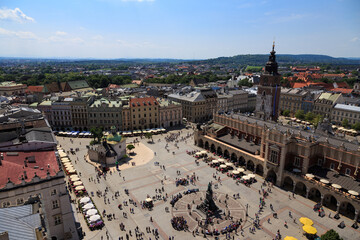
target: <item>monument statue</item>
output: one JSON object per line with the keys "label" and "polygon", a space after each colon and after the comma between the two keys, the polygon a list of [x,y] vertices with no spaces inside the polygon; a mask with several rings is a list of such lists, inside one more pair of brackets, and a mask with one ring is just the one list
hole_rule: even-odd
{"label": "monument statue", "polygon": [[205,201],[196,207],[202,212],[206,214],[207,216],[215,214],[215,213],[218,209],[218,208],[215,203],[213,199],[213,196],[212,185],[209,181],[207,192],[206,190],[206,196]]}

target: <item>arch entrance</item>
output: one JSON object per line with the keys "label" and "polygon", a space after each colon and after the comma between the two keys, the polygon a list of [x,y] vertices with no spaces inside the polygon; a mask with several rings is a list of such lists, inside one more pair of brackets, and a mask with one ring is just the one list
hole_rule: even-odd
{"label": "arch entrance", "polygon": [[292,191],[293,190],[294,182],[289,176],[288,176],[284,178],[283,187],[284,189],[288,191]]}

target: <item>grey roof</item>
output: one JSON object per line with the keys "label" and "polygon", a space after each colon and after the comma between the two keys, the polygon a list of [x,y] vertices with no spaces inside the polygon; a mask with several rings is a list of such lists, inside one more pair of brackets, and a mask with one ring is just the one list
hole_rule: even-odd
{"label": "grey roof", "polygon": [[167,96],[170,98],[177,99],[192,102],[205,101],[205,99],[203,95],[199,92],[192,92],[190,93],[185,95],[175,94],[171,94]]}
{"label": "grey roof", "polygon": [[229,90],[228,92],[231,94],[235,95],[238,94],[246,94],[247,92],[243,90]]}
{"label": "grey roof", "polygon": [[36,234],[35,229],[41,227],[41,221],[39,213],[33,214],[32,211],[32,205],[22,205],[24,206],[19,206],[7,208],[0,208],[0,232],[4,232],[7,231],[10,239],[15,240],[32,240],[36,239]]}
{"label": "grey roof", "polygon": [[260,151],[260,145],[257,145],[251,142],[248,142],[244,139],[240,139],[239,141],[238,137],[231,138],[233,137],[229,134],[227,134],[216,139],[238,148],[255,155],[256,151]]}
{"label": "grey roof", "polygon": [[51,142],[56,142],[56,141],[53,136],[51,130],[48,128],[34,128],[27,131],[27,133],[25,135],[27,140],[30,141],[34,141]]}
{"label": "grey roof", "polygon": [[[343,143],[345,148],[349,150],[356,151],[360,148],[359,144],[356,144],[348,142],[342,139],[338,139],[330,135],[328,135],[324,133],[307,131],[303,130],[300,130],[293,127],[282,125],[272,122],[267,122],[257,118],[254,118],[238,114],[233,114],[232,117],[234,119],[238,119],[241,121],[247,121],[250,123],[255,124],[255,123],[260,126],[264,126],[265,124],[268,128],[272,129],[276,129],[284,133],[289,130],[289,131],[294,133],[295,134],[301,133],[301,135],[308,139],[313,136],[318,142],[325,142],[328,140],[329,144],[334,145],[332,146],[340,147]],[[228,117],[230,117],[229,114]]]}
{"label": "grey roof", "polygon": [[336,104],[334,107],[334,109],[344,110],[356,112],[360,112],[360,107],[354,106],[343,104]]}

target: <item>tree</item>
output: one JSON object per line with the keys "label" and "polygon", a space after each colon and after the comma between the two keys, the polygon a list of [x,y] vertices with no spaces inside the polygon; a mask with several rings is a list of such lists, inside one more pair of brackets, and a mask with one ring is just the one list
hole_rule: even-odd
{"label": "tree", "polygon": [[97,141],[95,142],[100,143],[103,136],[103,133],[102,128],[100,128],[94,127],[90,129],[90,131],[92,134],[94,138],[94,141]]}
{"label": "tree", "polygon": [[315,114],[312,112],[307,112],[305,115],[305,120],[310,122],[313,121],[314,117],[315,119]]}
{"label": "tree", "polygon": [[358,122],[352,125],[353,130],[354,129],[358,131],[360,131],[360,122]]}
{"label": "tree", "polygon": [[148,132],[145,134],[145,138],[146,138],[150,140],[151,139],[153,143],[152,133]]}
{"label": "tree", "polygon": [[290,110],[286,110],[288,109],[284,110],[282,115],[286,117],[290,116]]}
{"label": "tree", "polygon": [[127,149],[130,151],[134,149],[136,147],[134,145],[130,144],[128,146],[127,144]]}
{"label": "tree", "polygon": [[335,230],[331,229],[321,236],[321,240],[342,240],[339,235]]}
{"label": "tree", "polygon": [[239,86],[243,86],[252,87],[253,85],[254,84],[250,82],[248,78],[247,78],[240,80],[238,83]]}
{"label": "tree", "polygon": [[345,128],[348,128],[349,127],[349,123],[348,119],[345,118],[342,122],[342,126]]}
{"label": "tree", "polygon": [[304,120],[305,119],[305,115],[303,110],[299,110],[295,113],[295,117],[298,119]]}
{"label": "tree", "polygon": [[317,115],[316,115],[313,121],[314,126],[317,127],[319,123],[323,121],[323,116],[319,114]]}

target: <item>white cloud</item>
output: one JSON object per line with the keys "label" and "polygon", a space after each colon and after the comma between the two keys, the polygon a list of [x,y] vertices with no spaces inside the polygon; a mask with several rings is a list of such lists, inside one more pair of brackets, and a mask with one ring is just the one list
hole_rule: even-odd
{"label": "white cloud", "polygon": [[274,23],[283,23],[292,21],[301,19],[305,17],[305,15],[299,14],[290,14],[292,15],[284,16],[280,17],[275,19],[273,22]]}
{"label": "white cloud", "polygon": [[355,37],[350,40],[352,42],[356,42],[360,40],[360,38],[359,37]]}
{"label": "white cloud", "polygon": [[11,9],[6,8],[2,8],[1,10],[0,8],[0,20],[7,20],[19,22],[21,23],[26,22],[34,22],[36,21],[32,18],[24,14],[19,8]]}
{"label": "white cloud", "polygon": [[97,36],[93,36],[92,39],[95,40],[99,41],[104,39],[103,36],[99,35],[95,35]]}
{"label": "white cloud", "polygon": [[67,35],[67,33],[62,31],[57,31],[55,34],[58,36],[63,36]]}
{"label": "white cloud", "polygon": [[[56,36],[51,36],[47,39],[51,42],[55,42],[70,43],[82,43],[85,41],[82,38],[78,37],[68,38],[64,37],[64,35],[54,35]],[[66,35],[68,34],[64,34]]]}
{"label": "white cloud", "polygon": [[35,34],[31,32],[21,31],[12,31],[2,28],[0,28],[0,35],[11,37],[15,37],[23,39],[39,39]]}

